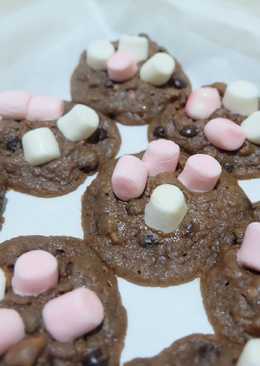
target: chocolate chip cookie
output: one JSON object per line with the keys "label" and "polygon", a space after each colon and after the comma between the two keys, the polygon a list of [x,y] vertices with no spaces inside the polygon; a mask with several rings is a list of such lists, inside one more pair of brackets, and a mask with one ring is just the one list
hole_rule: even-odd
{"label": "chocolate chip cookie", "polygon": [[[224,169],[238,178],[247,178],[254,177],[259,175],[260,154],[260,146],[257,145],[247,140],[244,143],[238,150],[232,151],[225,151],[218,148],[208,141],[204,133],[204,128],[208,121],[214,118],[226,118],[231,120],[240,126],[243,121],[246,117],[231,112],[222,106],[213,113],[208,119],[194,120],[187,115],[184,109],[177,110],[172,103],[165,110],[161,117],[153,120],[149,127],[149,140],[164,138],[172,140],[181,146],[182,149],[188,154],[203,153],[211,155],[219,161]],[[217,89],[221,97],[223,97],[226,89],[226,84],[222,83],[216,83],[209,86]]]}
{"label": "chocolate chip cookie", "polygon": [[[126,328],[126,313],[122,305],[115,276],[111,272],[100,260],[88,245],[84,244],[81,240],[68,237],[55,237],[29,236],[27,237],[20,237],[7,241],[1,245],[0,254],[0,266],[4,270],[7,280],[7,288],[5,296],[0,304],[0,308],[14,309],[19,313],[25,324],[26,337],[8,350],[6,354],[0,357],[0,365],[29,365],[33,366],[44,365],[57,366],[108,365],[118,365]],[[105,315],[103,323],[96,329],[85,336],[80,337],[73,342],[62,343],[54,340],[45,329],[42,318],[42,308],[49,300],[66,293],[83,285],[96,293],[103,303]],[[13,292],[11,284],[15,260],[24,253],[36,249],[41,249],[54,255],[58,261],[59,277],[58,285],[36,297],[24,296],[18,296]]]}
{"label": "chocolate chip cookie", "polygon": [[[9,187],[15,190],[33,195],[47,197],[63,195],[74,190],[84,181],[87,176],[95,173],[101,164],[115,156],[120,146],[120,135],[116,125],[107,117],[100,115],[100,120],[98,129],[86,140],[82,140],[78,142],[73,142],[66,139],[56,126],[56,121],[38,122],[7,120],[0,120],[0,164],[7,177],[7,183]],[[24,154],[21,141],[22,137],[26,132],[41,127],[47,127],[53,132],[58,142],[61,153],[59,158],[39,166],[31,166],[24,158]],[[65,103],[65,112],[69,111],[74,104],[69,103]]]}
{"label": "chocolate chip cookie", "polygon": [[[121,83],[110,80],[107,71],[97,71],[88,66],[87,61],[87,54],[85,50],[81,55],[79,63],[72,75],[71,80],[71,94],[73,102],[82,103],[91,106],[102,113],[119,122],[128,125],[141,125],[150,123],[152,118],[160,115],[167,105],[174,104],[176,109],[180,108],[184,105],[191,90],[191,85],[189,80],[178,61],[171,78],[165,85],[158,87],[147,83],[140,79],[139,72],[131,79]],[[158,52],[167,52],[164,48],[160,47],[146,36],[149,41],[149,58]],[[114,42],[116,50],[119,42]],[[142,62],[137,65],[141,68]]]}
{"label": "chocolate chip cookie", "polygon": [[[89,244],[96,250],[102,259],[120,276],[139,284],[153,286],[165,286],[182,283],[195,278],[199,275],[202,269],[210,267],[216,259],[221,245],[227,241],[231,243],[237,238],[252,216],[252,210],[249,202],[238,186],[235,179],[227,173],[223,173],[215,189],[207,193],[193,193],[187,190],[176,178],[175,173],[165,173],[149,178],[144,193],[138,198],[124,202],[116,197],[112,190],[111,177],[117,160],[115,160],[106,164],[96,179],[88,188],[83,198],[82,224],[85,236],[92,235],[97,236],[97,240],[88,240]],[[188,211],[177,231],[166,234],[149,228],[144,221],[144,211],[152,192],[158,186],[166,183],[175,185],[180,188],[185,195]],[[182,169],[185,161],[182,157],[178,170]]]}
{"label": "chocolate chip cookie", "polygon": [[260,279],[259,273],[252,270],[241,267],[237,261],[237,252],[239,247],[235,245],[224,249],[218,261],[213,268],[202,276],[201,285],[204,302],[210,322],[211,322],[217,334],[225,337],[234,342],[244,343],[251,338],[260,336],[260,321],[259,323],[260,309],[259,302],[260,297],[259,293]]}
{"label": "chocolate chip cookie", "polygon": [[149,358],[142,358],[133,360],[125,364],[125,366],[159,366],[163,365],[180,366],[235,366],[241,351],[241,347],[227,342],[210,335],[205,335],[195,334],[181,339],[171,345],[156,356]]}

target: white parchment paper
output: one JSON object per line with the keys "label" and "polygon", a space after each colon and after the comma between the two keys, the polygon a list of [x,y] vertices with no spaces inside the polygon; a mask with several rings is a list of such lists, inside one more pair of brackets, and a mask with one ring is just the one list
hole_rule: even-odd
{"label": "white parchment paper", "polygon": [[[180,60],[195,86],[216,81],[229,81],[239,79],[247,79],[260,85],[260,0],[95,0],[0,0],[0,90],[11,89],[26,89],[34,93],[54,95],[69,99],[69,78],[82,49],[86,48],[90,40],[116,37],[121,33],[130,33],[147,32],[162,45],[167,47]],[[163,289],[138,287],[120,279],[120,288],[124,303],[127,308],[129,323],[125,349],[122,358],[122,362],[138,356],[149,356],[157,353],[176,339],[194,332],[212,333],[204,311],[199,290],[199,281],[194,281],[185,285]],[[1,241],[19,235],[39,234],[48,235],[71,235],[82,238],[82,231],[80,225],[80,198],[86,187],[94,177],[87,180],[77,191],[63,197],[51,199],[41,199],[13,192],[8,192],[8,201],[5,215],[6,221],[0,236]],[[144,149],[147,143],[146,127],[131,127],[119,126],[123,140],[120,154],[131,153]]]}

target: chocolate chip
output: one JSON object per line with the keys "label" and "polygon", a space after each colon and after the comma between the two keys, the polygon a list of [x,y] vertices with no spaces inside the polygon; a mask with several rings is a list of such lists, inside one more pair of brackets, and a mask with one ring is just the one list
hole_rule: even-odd
{"label": "chocolate chip", "polygon": [[44,349],[46,345],[47,341],[45,336],[40,335],[38,336],[30,337],[26,338],[18,343],[9,350],[5,357],[5,364],[12,366],[32,366],[36,364],[37,360]]}
{"label": "chocolate chip", "polygon": [[223,167],[224,167],[225,170],[229,173],[233,172],[234,168],[234,165],[230,163],[224,163]]}
{"label": "chocolate chip", "polygon": [[79,164],[79,168],[82,172],[87,174],[91,172],[96,170],[99,162],[97,154],[94,152],[81,150],[83,151],[81,152],[78,160]]}
{"label": "chocolate chip", "polygon": [[144,239],[142,245],[145,248],[150,248],[159,244],[159,240],[158,237],[153,234],[146,234],[144,237]]}
{"label": "chocolate chip", "polygon": [[153,135],[157,138],[166,138],[167,136],[165,129],[165,128],[159,126],[155,128],[153,132]]}
{"label": "chocolate chip", "polygon": [[106,356],[103,353],[101,349],[98,349],[94,350],[85,356],[84,360],[82,362],[82,366],[107,366],[108,364],[108,360]]}
{"label": "chocolate chip", "polygon": [[95,144],[106,139],[108,136],[108,135],[107,131],[103,128],[99,128],[89,137],[88,142],[88,143],[92,143]]}
{"label": "chocolate chip", "polygon": [[190,138],[195,137],[198,133],[199,132],[197,127],[192,125],[188,125],[190,126],[185,126],[180,132],[181,135],[185,137]]}
{"label": "chocolate chip", "polygon": [[210,358],[214,355],[218,358],[220,356],[220,352],[213,344],[209,344],[205,343],[207,344],[202,344],[198,349],[198,354],[200,359],[203,360],[209,358]]}
{"label": "chocolate chip", "polygon": [[171,79],[171,85],[172,85],[177,89],[182,89],[187,87],[187,82],[181,79],[175,78],[173,79]]}
{"label": "chocolate chip", "polygon": [[105,81],[104,86],[107,88],[112,88],[114,84],[112,81],[113,80],[109,80],[109,79]]}
{"label": "chocolate chip", "polygon": [[9,139],[6,144],[7,151],[8,150],[12,152],[15,152],[17,149],[21,147],[21,141],[18,137],[14,137],[14,138]]}

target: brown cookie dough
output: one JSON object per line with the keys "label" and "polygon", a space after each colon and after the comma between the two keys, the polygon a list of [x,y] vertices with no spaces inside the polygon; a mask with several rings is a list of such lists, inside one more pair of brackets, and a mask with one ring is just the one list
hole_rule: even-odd
{"label": "brown cookie dough", "polygon": [[243,268],[237,264],[236,256],[239,246],[233,246],[225,249],[214,267],[203,275],[201,281],[201,285],[204,302],[210,322],[211,322],[217,334],[225,337],[234,342],[244,343],[251,338],[260,336],[260,294],[259,290],[260,286],[260,274],[251,270]]}
{"label": "brown cookie dough", "polygon": [[[240,149],[232,152],[219,149],[208,141],[204,133],[204,128],[208,121],[214,118],[222,117],[230,119],[239,126],[246,117],[232,113],[222,106],[221,108],[216,111],[207,119],[199,120],[195,120],[187,116],[184,109],[178,110],[173,105],[169,105],[162,115],[160,119],[156,119],[150,124],[148,134],[150,140],[161,138],[169,139],[180,145],[183,150],[188,154],[203,153],[208,154],[216,158],[227,172],[234,174],[238,178],[245,178],[254,177],[259,175],[260,153],[260,146],[254,144],[246,140]],[[217,88],[222,98],[227,85],[223,83],[216,83],[209,86]]]}
{"label": "brown cookie dough", "polygon": [[[175,173],[164,173],[149,179],[143,195],[139,198],[124,202],[120,200],[114,195],[111,185],[111,178],[116,160],[109,162],[88,188],[83,198],[82,223],[85,235],[98,235],[97,240],[89,242],[107,264],[115,270],[116,274],[139,284],[153,286],[165,286],[182,283],[197,277],[203,268],[208,268],[216,259],[221,244],[227,241],[231,243],[251,218],[252,210],[248,200],[238,186],[235,179],[231,175],[224,173],[213,191],[201,194],[189,192],[176,178]],[[157,186],[166,183],[177,185],[184,193],[188,207],[188,211],[180,227],[174,232],[167,234],[151,229],[144,224],[144,209],[150,198],[152,192]],[[181,161],[182,166],[185,161]]]}
{"label": "brown cookie dough", "polygon": [[[118,365],[126,330],[126,312],[122,305],[115,276],[100,260],[93,251],[80,240],[68,237],[55,237],[30,236],[26,237],[20,237],[7,241],[0,246],[0,266],[5,272],[8,279],[7,284],[7,290],[4,300],[0,303],[0,307],[14,309],[22,316],[26,329],[26,338],[8,350],[6,354],[0,358],[0,366],[7,366],[94,366],[111,366]],[[105,317],[102,325],[92,332],[79,338],[72,343],[61,343],[53,340],[43,326],[41,314],[43,306],[51,299],[81,286],[85,286],[96,292],[103,304],[105,312]],[[14,264],[18,256],[27,251],[36,249],[46,250],[56,256],[59,266],[59,283],[57,287],[37,297],[21,297],[14,294],[10,285]]]}
{"label": "brown cookie dough", "polygon": [[125,366],[164,366],[168,365],[175,366],[235,366],[239,357],[241,351],[241,347],[227,342],[210,335],[205,335],[195,334],[181,339],[177,341],[157,355],[151,358],[137,358],[125,364]]}
{"label": "brown cookie dough", "polygon": [[3,176],[1,176],[0,179],[0,231],[4,222],[4,219],[3,214],[5,209],[6,201],[6,178]]}
{"label": "brown cookie dough", "polygon": [[[72,142],[66,139],[56,126],[56,121],[40,122],[5,120],[0,120],[0,164],[7,177],[7,182],[9,187],[18,191],[38,196],[46,197],[63,195],[74,190],[84,181],[87,176],[95,173],[101,164],[115,156],[119,149],[121,140],[117,126],[107,117],[100,115],[100,124],[98,129],[86,140],[76,142]],[[50,128],[57,138],[61,152],[61,157],[40,166],[32,166],[25,161],[21,141],[22,136],[26,131],[39,127],[46,127]],[[65,113],[73,106],[68,102],[65,106]]]}
{"label": "brown cookie dough", "polygon": [[[181,65],[176,61],[175,71],[167,84],[160,87],[151,85],[141,80],[138,72],[135,77],[128,81],[121,83],[111,81],[108,76],[107,71],[96,71],[88,66],[86,61],[87,55],[85,50],[82,54],[78,65],[74,71],[71,78],[71,95],[74,102],[86,104],[90,106],[121,123],[128,125],[141,125],[149,123],[153,117],[159,116],[168,104],[173,103],[177,109],[184,105],[191,90],[191,85],[188,78],[182,69]],[[164,48],[160,47],[146,36],[149,40],[149,57],[158,52],[168,52]],[[118,42],[114,44],[117,49]],[[139,67],[144,63],[142,62]]]}

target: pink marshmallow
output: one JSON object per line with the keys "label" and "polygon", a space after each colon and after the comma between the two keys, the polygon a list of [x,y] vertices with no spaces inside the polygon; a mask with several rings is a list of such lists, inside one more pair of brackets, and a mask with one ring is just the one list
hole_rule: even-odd
{"label": "pink marshmallow", "polygon": [[221,174],[222,170],[221,166],[218,161],[214,158],[208,155],[202,154],[195,154],[188,159],[182,172],[178,177],[178,180],[189,190],[193,192],[208,192],[212,190],[215,186]]}
{"label": "pink marshmallow", "polygon": [[237,253],[237,260],[240,265],[245,267],[256,271],[260,271],[260,222],[253,222],[247,226],[243,241],[241,246]]}
{"label": "pink marshmallow", "polygon": [[15,264],[14,270],[14,274],[12,282],[13,291],[17,294],[21,296],[37,296],[42,293],[56,286],[58,282],[58,266],[57,259],[51,254],[46,251],[42,250],[32,250],[21,255],[17,260]]}
{"label": "pink marshmallow", "polygon": [[210,87],[202,87],[192,92],[187,101],[185,108],[186,114],[190,117],[194,119],[202,119],[209,118],[214,111],[221,107],[221,99],[218,90],[214,88]]}
{"label": "pink marshmallow", "polygon": [[145,163],[136,157],[128,155],[129,156],[124,156],[119,159],[115,167],[112,177],[112,187],[113,191],[118,198],[125,201],[141,196],[145,188],[148,176],[148,172]]}
{"label": "pink marshmallow", "polygon": [[50,96],[36,96],[31,98],[28,108],[26,118],[30,121],[46,121],[55,120],[61,117],[64,113],[64,103],[60,99]]}
{"label": "pink marshmallow", "polygon": [[108,74],[110,79],[118,82],[122,82],[130,79],[137,73],[138,67],[136,62],[134,58],[130,55],[126,53],[122,52],[116,52],[112,56],[107,63]]}
{"label": "pink marshmallow", "polygon": [[24,323],[21,317],[18,312],[12,309],[1,308],[0,311],[0,355],[2,355],[11,347],[22,340],[25,336],[25,328]]}
{"label": "pink marshmallow", "polygon": [[160,140],[153,141],[149,144],[147,149],[143,156],[143,160],[148,170],[149,176],[155,176],[161,173],[166,172],[175,172],[179,160],[180,154],[180,148],[177,144],[172,141],[163,139],[158,139]]}
{"label": "pink marshmallow", "polygon": [[86,288],[82,287],[50,300],[43,308],[43,319],[46,329],[52,336],[56,340],[60,342],[71,342],[77,338],[92,331],[100,325],[104,318],[104,308],[98,296],[92,291]]}
{"label": "pink marshmallow", "polygon": [[224,118],[216,118],[209,121],[204,128],[204,132],[207,138],[212,144],[221,149],[229,151],[233,151],[238,149],[242,146],[245,141],[246,137],[245,133],[241,127],[235,123],[228,119]]}
{"label": "pink marshmallow", "polygon": [[0,114],[3,118],[12,119],[16,119],[18,120],[25,119],[29,102],[31,98],[31,94],[27,92],[23,91],[6,91],[0,93]]}

